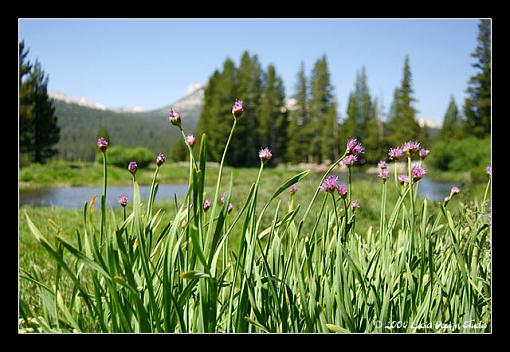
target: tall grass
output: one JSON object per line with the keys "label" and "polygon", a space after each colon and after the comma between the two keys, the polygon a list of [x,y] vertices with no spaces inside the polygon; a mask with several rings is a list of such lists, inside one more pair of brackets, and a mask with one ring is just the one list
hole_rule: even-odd
{"label": "tall grass", "polygon": [[[310,173],[307,169],[280,183],[262,207],[258,207],[259,188],[264,177],[263,161],[242,206],[231,213],[227,212],[234,182],[232,176],[224,203],[219,201],[223,164],[228,148],[227,142],[219,169],[212,207],[206,211],[203,207],[207,152],[206,136],[202,134],[197,161],[190,148],[189,184],[188,193],[176,206],[171,216],[160,210],[153,212],[154,200],[158,186],[156,169],[147,205],[141,202],[138,182],[133,178],[132,210],[122,221],[101,202],[101,219],[99,225],[92,216],[93,204],[84,203],[83,225],[76,229],[76,244],[71,243],[57,232],[53,242],[37,228],[25,212],[26,221],[35,239],[53,259],[56,267],[52,286],[47,285],[37,272],[20,268],[20,278],[36,284],[42,304],[41,314],[36,316],[24,298],[20,296],[20,332],[271,332],[487,332],[491,330],[491,268],[490,221],[487,203],[489,183],[482,204],[477,201],[452,214],[445,203],[430,204],[425,200],[416,200],[418,182],[397,188],[397,202],[386,210],[386,183],[381,183],[381,193],[372,195],[381,199],[379,226],[361,234],[356,231],[356,217],[363,216],[362,212],[352,209],[350,201],[357,191],[349,181],[349,198],[345,199],[333,193],[320,192],[319,186],[345,156],[347,151],[324,174],[311,199],[305,201],[306,210],[291,197],[292,204],[286,204],[289,185],[297,184]],[[104,163],[104,195],[107,191],[106,153]],[[241,228],[237,243],[231,243],[235,228]],[[261,219],[271,213],[271,224],[266,226]],[[235,133],[236,119],[228,139]]]}

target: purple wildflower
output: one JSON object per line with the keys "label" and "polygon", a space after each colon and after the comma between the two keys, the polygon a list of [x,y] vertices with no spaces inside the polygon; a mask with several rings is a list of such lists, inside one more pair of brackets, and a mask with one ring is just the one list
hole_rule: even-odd
{"label": "purple wildflower", "polygon": [[211,204],[211,203],[210,199],[206,199],[204,202],[203,207],[204,207],[204,211],[206,211],[210,208]]}
{"label": "purple wildflower", "polygon": [[338,185],[337,188],[337,192],[341,197],[345,199],[347,196],[348,192],[347,188],[343,185]]}
{"label": "purple wildflower", "polygon": [[137,169],[137,163],[135,161],[131,161],[133,162],[130,162],[128,166],[128,170],[134,175],[136,173]]}
{"label": "purple wildflower", "polygon": [[422,148],[419,151],[419,155],[420,159],[424,160],[428,155],[430,152],[430,150]]}
{"label": "purple wildflower", "polygon": [[385,183],[388,178],[388,171],[387,169],[383,169],[378,173],[378,177],[382,179],[383,181],[383,183],[384,181]]}
{"label": "purple wildflower", "polygon": [[108,145],[108,142],[102,137],[98,139],[97,144],[98,148],[104,153],[107,149]]}
{"label": "purple wildflower", "polygon": [[267,162],[270,158],[271,160],[272,155],[271,151],[267,148],[264,148],[259,151],[259,157],[263,163]]}
{"label": "purple wildflower", "polygon": [[357,161],[357,157],[358,156],[350,154],[352,155],[348,155],[342,160],[341,164],[346,166],[349,167],[353,166]]}
{"label": "purple wildflower", "polygon": [[119,204],[123,207],[127,206],[128,200],[127,196],[123,195],[121,195],[118,200]]}
{"label": "purple wildflower", "polygon": [[492,177],[492,166],[490,163],[485,169],[486,173],[491,177]]}
{"label": "purple wildflower", "polygon": [[233,114],[235,118],[240,118],[244,112],[243,107],[243,101],[241,100],[236,100],[232,108],[232,114]]}
{"label": "purple wildflower", "polygon": [[351,203],[351,205],[353,212],[357,209],[360,208],[360,205],[358,201],[356,200],[352,200]]}
{"label": "purple wildflower", "polygon": [[460,193],[460,189],[457,187],[455,186],[451,188],[450,197],[452,197]]}
{"label": "purple wildflower", "polygon": [[156,163],[158,167],[162,165],[166,160],[166,156],[161,152],[160,152],[157,157],[156,159]]}
{"label": "purple wildflower", "polygon": [[291,194],[295,194],[297,191],[297,184],[292,184],[289,188],[289,189],[291,193]]}
{"label": "purple wildflower", "polygon": [[444,199],[444,205],[446,206],[450,200],[451,198],[448,196],[447,195]]}
{"label": "purple wildflower", "polygon": [[227,212],[229,215],[232,211],[233,207],[232,203],[229,203],[228,205]]}
{"label": "purple wildflower", "polygon": [[338,184],[338,176],[331,175],[327,177],[320,187],[321,190],[327,192],[335,192],[333,191],[337,190]]}
{"label": "purple wildflower", "polygon": [[387,168],[387,164],[385,160],[380,160],[377,166],[381,169],[385,169]]}
{"label": "purple wildflower", "polygon": [[388,153],[389,158],[392,160],[397,160],[404,155],[402,149],[398,148],[391,148]]}
{"label": "purple wildflower", "polygon": [[223,192],[220,198],[220,202],[223,204],[225,201],[226,196],[225,192]]}
{"label": "purple wildflower", "polygon": [[193,146],[195,144],[196,140],[195,136],[191,134],[190,134],[186,136],[186,142],[188,145]]}
{"label": "purple wildflower", "polygon": [[406,175],[400,175],[398,178],[399,181],[402,186],[404,186],[409,183],[409,177]]}
{"label": "purple wildflower", "polygon": [[348,140],[347,147],[347,153],[350,154],[356,155],[364,153],[365,150],[363,146],[358,142],[356,138],[352,138]]}
{"label": "purple wildflower", "polygon": [[169,119],[172,124],[178,126],[181,124],[181,117],[179,113],[174,111],[171,109],[168,116],[169,116]]}
{"label": "purple wildflower", "polygon": [[404,155],[409,157],[414,155],[419,149],[420,147],[420,143],[415,141],[408,141],[401,146],[402,151],[404,154]]}
{"label": "purple wildflower", "polygon": [[414,167],[413,165],[412,172],[413,182],[416,182],[420,180],[427,172],[427,171],[423,166],[419,165],[415,165]]}

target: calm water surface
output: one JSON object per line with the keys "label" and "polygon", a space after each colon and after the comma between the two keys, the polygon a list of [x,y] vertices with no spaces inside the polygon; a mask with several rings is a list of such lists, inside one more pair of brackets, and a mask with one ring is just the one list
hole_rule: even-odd
{"label": "calm water surface", "polygon": [[[47,188],[32,190],[24,190],[19,192],[19,205],[30,204],[36,206],[49,206],[54,205],[58,207],[71,208],[82,208],[85,201],[89,201],[95,195],[97,195],[96,204],[100,204],[100,199],[102,192],[102,187],[68,187],[64,188]],[[444,182],[435,182],[425,177],[420,181],[419,190],[420,196],[433,201],[441,201],[449,194],[451,187],[456,184]],[[175,195],[178,198],[185,196],[187,189],[187,184],[160,184],[156,198],[157,201],[167,200],[172,201]],[[120,207],[118,203],[118,198],[122,193],[128,197],[128,201],[132,201],[132,193],[133,191],[131,186],[109,186],[107,193],[107,206]],[[150,186],[140,186],[140,191],[142,200],[147,200],[150,192]]]}

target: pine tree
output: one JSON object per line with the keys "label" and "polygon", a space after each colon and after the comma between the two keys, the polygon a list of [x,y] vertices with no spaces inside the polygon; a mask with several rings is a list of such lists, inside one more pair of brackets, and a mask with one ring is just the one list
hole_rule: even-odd
{"label": "pine tree", "polygon": [[308,133],[310,120],[309,117],[308,98],[309,98],[308,86],[304,63],[302,61],[297,77],[297,81],[295,87],[295,92],[292,98],[295,103],[292,109],[289,113],[289,120],[287,148],[287,161],[294,163],[307,162],[307,148],[310,138]]}
{"label": "pine tree", "polygon": [[357,135],[358,129],[356,121],[357,117],[357,108],[356,95],[352,91],[349,95],[346,114],[347,116],[345,120],[342,125],[341,140],[346,140]]}
{"label": "pine tree", "polygon": [[260,101],[262,93],[262,69],[260,64],[256,55],[250,56],[246,50],[241,57],[237,78],[237,98],[243,100],[244,104],[244,116],[238,120],[236,131],[232,138],[227,157],[228,164],[234,166],[254,166],[259,163],[258,152],[260,146],[257,137],[257,132],[258,117],[260,109]]}
{"label": "pine tree", "polygon": [[423,140],[424,134],[416,119],[417,110],[413,106],[416,100],[413,95],[414,91],[412,87],[412,79],[409,62],[409,58],[407,55],[404,63],[403,76],[400,87],[395,90],[394,99],[392,105],[389,124],[390,126],[391,133],[388,137],[388,141],[393,145],[399,145],[408,140]]}
{"label": "pine tree", "polygon": [[491,132],[491,35],[490,20],[482,19],[479,24],[478,44],[471,56],[478,60],[472,66],[478,69],[478,73],[471,77],[468,85],[467,92],[469,96],[465,101],[464,108],[464,112],[466,119],[465,128],[466,134],[483,137]]}
{"label": "pine tree", "polygon": [[325,123],[322,130],[321,147],[322,156],[322,160],[328,160],[331,162],[333,162],[339,158],[339,127],[337,110],[337,106],[335,101],[333,101],[329,110],[326,115]]}
{"label": "pine tree", "polygon": [[33,150],[34,162],[43,163],[56,154],[57,150],[53,146],[60,140],[60,129],[58,125],[58,119],[55,113],[55,109],[52,102],[47,93],[48,77],[42,69],[40,63],[36,60],[34,67],[29,79],[33,82],[34,92],[33,106],[34,128],[34,139]]}
{"label": "pine tree", "polygon": [[287,133],[286,129],[287,125],[286,120],[285,101],[285,96],[283,82],[281,78],[277,76],[274,65],[269,65],[265,75],[263,91],[259,109],[260,111],[257,117],[258,125],[258,140],[260,147],[270,147],[273,153],[273,157],[267,165],[272,166],[285,159],[286,138]]}
{"label": "pine tree", "polygon": [[34,137],[34,127],[33,104],[34,94],[33,81],[30,79],[26,79],[29,77],[32,70],[32,64],[26,59],[29,51],[25,46],[24,41],[19,44],[19,138],[20,158],[24,162],[30,162],[32,158],[32,154]]}
{"label": "pine tree", "polygon": [[453,96],[451,96],[450,102],[448,106],[447,110],[444,116],[443,123],[439,136],[440,140],[448,140],[462,137],[462,128],[461,121],[458,109],[455,100]]}
{"label": "pine tree", "polygon": [[312,71],[310,86],[310,128],[311,140],[308,146],[309,161],[318,163],[322,163],[322,144],[321,140],[322,134],[322,130],[324,127],[328,111],[330,111],[332,105],[333,91],[333,87],[330,82],[330,75],[328,69],[327,60],[325,54],[317,60]]}

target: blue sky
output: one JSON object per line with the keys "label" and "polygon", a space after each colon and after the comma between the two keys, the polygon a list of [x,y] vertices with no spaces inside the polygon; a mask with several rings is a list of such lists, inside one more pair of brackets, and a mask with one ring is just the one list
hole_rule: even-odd
{"label": "blue sky", "polygon": [[365,66],[371,93],[379,96],[388,111],[394,89],[400,83],[405,55],[409,55],[419,117],[435,120],[441,122],[451,95],[462,105],[468,80],[474,73],[472,53],[476,45],[478,19],[427,20],[417,19],[396,20],[342,19],[245,19],[241,20],[219,19],[127,19],[123,20],[91,19],[87,20],[35,19],[19,19],[19,35],[30,49],[29,59],[38,58],[49,77],[49,91],[60,91],[71,97],[85,97],[108,107],[137,106],[154,109],[170,104],[183,96],[192,81],[205,84],[215,68],[220,68],[228,56],[238,63],[244,49],[257,55],[263,66],[273,64],[284,81],[287,94],[293,93],[297,72],[302,60],[309,75],[316,59],[326,53],[340,113],[344,118],[349,91],[353,89],[356,72]]}

